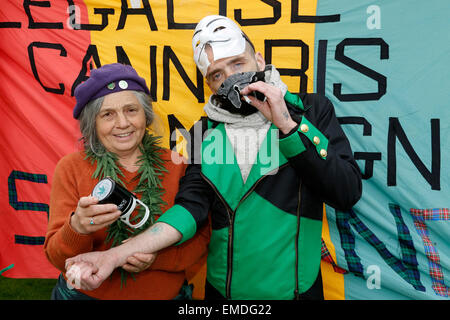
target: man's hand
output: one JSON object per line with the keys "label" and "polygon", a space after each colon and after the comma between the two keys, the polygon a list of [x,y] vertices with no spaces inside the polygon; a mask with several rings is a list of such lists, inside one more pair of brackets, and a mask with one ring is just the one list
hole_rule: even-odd
{"label": "man's hand", "polygon": [[[269,121],[273,122],[276,127],[285,134],[289,133],[297,124],[297,123],[293,121],[289,113],[281,90],[271,85],[261,81],[249,84],[249,85],[241,90],[240,94],[250,99],[252,105],[258,109]],[[262,93],[266,96],[266,101],[261,101],[249,94],[254,91],[258,91]]]}
{"label": "man's hand", "polygon": [[116,262],[114,256],[108,251],[91,252],[83,254],[67,259],[65,267],[67,272],[66,275],[69,284],[77,289],[89,290],[93,290],[99,287],[102,283],[113,271],[116,267]]}

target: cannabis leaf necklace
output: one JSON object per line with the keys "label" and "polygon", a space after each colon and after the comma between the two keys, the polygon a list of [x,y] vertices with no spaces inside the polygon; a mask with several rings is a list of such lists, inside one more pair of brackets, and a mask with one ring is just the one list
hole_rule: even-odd
{"label": "cannabis leaf necklace", "polygon": [[[145,230],[155,222],[155,216],[162,214],[161,208],[166,204],[161,198],[164,192],[161,181],[163,174],[168,171],[164,166],[164,161],[161,157],[162,149],[159,145],[160,137],[156,137],[146,132],[143,138],[141,146],[139,146],[141,153],[136,164],[139,166],[135,179],[139,179],[137,186],[132,192],[136,194],[141,194],[141,201],[147,205],[150,211],[150,216],[146,223],[140,228],[136,229],[130,227],[124,223],[119,219],[108,227],[107,232],[106,243],[111,242],[112,247],[119,245],[125,240]],[[89,159],[92,165],[96,165],[96,169],[91,177],[100,180],[106,177],[109,177],[124,187],[126,186],[122,180],[125,177],[120,168],[121,166],[118,162],[118,158],[116,154],[107,151],[100,156],[90,150],[86,152],[86,159]],[[143,218],[145,211],[144,207],[139,207],[138,211],[133,220],[139,220]],[[127,272],[121,268],[121,282],[122,286],[126,282]]]}

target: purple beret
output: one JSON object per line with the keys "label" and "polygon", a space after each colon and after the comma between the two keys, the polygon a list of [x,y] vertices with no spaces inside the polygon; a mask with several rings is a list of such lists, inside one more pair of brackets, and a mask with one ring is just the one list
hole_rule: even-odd
{"label": "purple beret", "polygon": [[78,119],[82,111],[86,105],[90,101],[108,94],[125,90],[131,90],[142,91],[148,94],[150,93],[144,78],[141,78],[132,66],[117,63],[105,65],[97,69],[93,69],[89,78],[84,82],[78,85],[75,89],[74,94],[77,101],[73,111],[73,118]]}

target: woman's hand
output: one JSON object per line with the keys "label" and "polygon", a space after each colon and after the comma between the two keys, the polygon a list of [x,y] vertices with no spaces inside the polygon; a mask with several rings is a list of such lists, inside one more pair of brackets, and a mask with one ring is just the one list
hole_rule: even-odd
{"label": "woman's hand", "polygon": [[117,208],[117,205],[113,204],[98,204],[98,199],[91,196],[81,197],[74,213],[71,217],[70,224],[79,234],[89,234],[97,231],[111,224],[118,219],[121,213]]}
{"label": "woman's hand", "polygon": [[122,267],[125,271],[137,273],[145,270],[150,267],[155,260],[157,255],[157,253],[151,254],[153,253],[134,253],[132,256],[128,257],[126,262]]}
{"label": "woman's hand", "polygon": [[68,284],[78,289],[89,290],[93,290],[99,287],[110,275],[116,267],[120,265],[120,257],[118,257],[114,254],[112,249],[109,250],[84,253],[71,258],[67,259],[65,264],[66,274]]}
{"label": "woman's hand", "polygon": [[[150,267],[153,262],[155,261],[157,255],[156,251],[155,253],[135,253],[127,258],[126,262],[121,267],[125,270],[129,272],[132,272],[137,273],[145,270]],[[124,243],[128,242],[131,238],[130,238],[123,240],[122,243]]]}

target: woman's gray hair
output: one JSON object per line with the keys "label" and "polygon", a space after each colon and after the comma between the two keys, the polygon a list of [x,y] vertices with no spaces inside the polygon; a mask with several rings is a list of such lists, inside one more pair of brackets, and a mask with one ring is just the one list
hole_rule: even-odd
{"label": "woman's gray hair", "polygon": [[[100,110],[105,97],[103,96],[89,102],[82,111],[79,118],[79,125],[82,136],[81,140],[83,141],[84,148],[86,152],[90,150],[100,157],[105,152],[105,148],[99,140],[96,131],[96,117]],[[134,93],[139,102],[143,107],[146,119],[146,126],[148,127],[152,124],[155,117],[150,96],[143,92],[139,91],[129,90]]]}

